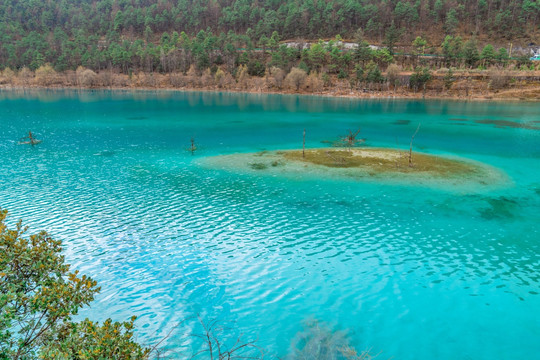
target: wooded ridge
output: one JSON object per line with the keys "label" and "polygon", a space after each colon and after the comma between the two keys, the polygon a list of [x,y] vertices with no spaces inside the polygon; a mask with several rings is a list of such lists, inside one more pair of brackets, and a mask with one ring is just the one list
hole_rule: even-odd
{"label": "wooded ridge", "polygon": [[[517,47],[526,47],[539,41],[540,2],[532,0],[421,0],[412,1],[336,0],[253,1],[247,0],[180,0],[176,1],[146,0],[47,1],[27,0],[0,0],[0,68],[19,69],[26,66],[33,70],[49,62],[58,72],[82,66],[96,70],[113,67],[125,73],[136,70],[167,72],[173,70],[188,71],[192,61],[201,69],[226,63],[232,66],[242,63],[241,55],[253,59],[253,53],[277,49],[281,40],[295,38],[307,39],[332,38],[355,40],[358,29],[363,29],[363,40],[388,48],[391,56],[394,50],[409,52],[412,42],[419,35],[423,40],[421,53],[442,54],[446,35],[463,43],[474,38],[479,50],[487,43],[498,44],[494,48],[504,47],[510,54],[510,43]],[[179,51],[186,59],[163,61],[167,57],[180,57]]]}

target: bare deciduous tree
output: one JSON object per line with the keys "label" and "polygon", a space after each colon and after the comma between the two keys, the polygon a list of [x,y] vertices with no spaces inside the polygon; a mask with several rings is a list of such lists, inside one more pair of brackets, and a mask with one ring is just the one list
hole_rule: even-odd
{"label": "bare deciduous tree", "polygon": [[56,79],[57,75],[57,74],[53,67],[49,64],[45,64],[40,67],[36,70],[35,77],[36,82],[40,85],[48,86],[54,83]]}
{"label": "bare deciduous tree", "polygon": [[6,67],[2,72],[3,83],[4,82],[11,84],[13,81],[15,77],[15,72],[8,67]]}
{"label": "bare deciduous tree", "polygon": [[396,89],[399,77],[400,71],[401,73],[401,68],[399,65],[395,64],[390,64],[387,69],[387,74],[386,78],[387,78],[388,85],[393,87],[394,92],[394,94]]}
{"label": "bare deciduous tree", "polygon": [[79,66],[76,71],[76,73],[77,83],[81,86],[93,86],[96,84],[97,80],[97,74],[93,71],[89,69],[87,69],[81,66]]}
{"label": "bare deciduous tree", "polygon": [[33,77],[34,77],[34,75],[32,71],[26,67],[24,67],[18,72],[18,76],[21,80],[23,84],[24,85],[28,85]]}
{"label": "bare deciduous tree", "polygon": [[249,77],[247,66],[243,65],[238,66],[237,75],[237,82],[239,86],[241,89],[245,89],[248,85],[248,81]]}
{"label": "bare deciduous tree", "polygon": [[490,80],[488,85],[490,89],[495,90],[503,89],[509,85],[511,78],[510,72],[508,70],[499,68],[493,68],[488,72],[488,76]]}
{"label": "bare deciduous tree", "polygon": [[211,73],[211,71],[209,68],[204,71],[200,79],[201,85],[204,87],[212,86],[214,82],[214,79]]}
{"label": "bare deciduous tree", "polygon": [[299,68],[294,67],[286,77],[285,80],[286,85],[290,88],[296,91],[298,91],[300,88],[304,83],[307,77],[307,73],[303,70]]}
{"label": "bare deciduous tree", "polygon": [[315,72],[312,72],[306,79],[304,86],[306,90],[310,90],[312,92],[316,92],[320,91],[323,87],[324,83],[319,74]]}
{"label": "bare deciduous tree", "polygon": [[102,70],[104,71],[99,72],[98,77],[98,84],[102,86],[111,86],[113,83],[113,77],[111,71],[107,70]]}
{"label": "bare deciduous tree", "polygon": [[177,88],[182,87],[186,85],[186,81],[185,76],[180,73],[171,73],[169,76],[169,82],[173,87]]}
{"label": "bare deciduous tree", "polygon": [[272,85],[280,89],[282,88],[284,79],[286,75],[284,71],[280,68],[276,67],[272,67],[270,70],[270,74],[272,79]]}

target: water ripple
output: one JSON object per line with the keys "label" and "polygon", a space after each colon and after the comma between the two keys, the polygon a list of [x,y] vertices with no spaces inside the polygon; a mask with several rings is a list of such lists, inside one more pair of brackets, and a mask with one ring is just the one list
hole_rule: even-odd
{"label": "water ripple", "polygon": [[[104,135],[102,119],[78,129],[90,139],[76,146],[65,142],[61,135],[76,125],[56,123],[58,137],[33,150],[0,142],[0,206],[12,211],[11,223],[21,217],[34,230],[45,229],[64,242],[67,260],[76,268],[98,280],[103,290],[94,303],[80,315],[121,320],[137,314],[138,336],[149,344],[161,338],[183,320],[198,313],[207,317],[235,321],[235,328],[257,339],[269,350],[283,355],[304,319],[311,316],[349,328],[355,344],[383,351],[383,357],[416,358],[450,358],[437,352],[442,338],[462,345],[465,351],[480,358],[506,351],[507,344],[520,338],[524,354],[540,333],[538,323],[531,320],[531,311],[540,308],[540,249],[537,226],[537,199],[518,192],[484,197],[450,195],[417,189],[333,182],[293,181],[198,168],[192,158],[174,147],[174,140],[149,144],[143,134],[161,140],[163,135],[142,128],[132,134],[137,144],[117,144],[126,137],[112,128]],[[191,319],[167,340],[167,348],[183,349],[190,346],[185,333],[198,327]],[[480,353],[472,344],[485,334],[494,350]],[[513,332],[504,336],[491,330],[506,327]],[[485,216],[503,212],[522,215],[509,217]],[[19,128],[10,125],[5,132],[13,132]],[[113,156],[93,156],[107,152]],[[418,354],[418,349],[427,349],[425,354]]]}

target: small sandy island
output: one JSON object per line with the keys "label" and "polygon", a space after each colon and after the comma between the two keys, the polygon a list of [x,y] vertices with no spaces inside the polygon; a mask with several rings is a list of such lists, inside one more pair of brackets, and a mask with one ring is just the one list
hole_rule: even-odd
{"label": "small sandy island", "polygon": [[338,180],[346,180],[433,187],[453,191],[482,191],[509,186],[511,182],[507,175],[500,170],[479,162],[455,157],[437,156],[423,153],[413,152],[411,158],[413,164],[409,164],[409,151],[383,148],[357,148],[347,149],[325,148],[306,149],[304,157],[302,150],[267,151],[216,156],[200,159],[201,165],[207,167],[233,171],[299,178],[318,178]]}

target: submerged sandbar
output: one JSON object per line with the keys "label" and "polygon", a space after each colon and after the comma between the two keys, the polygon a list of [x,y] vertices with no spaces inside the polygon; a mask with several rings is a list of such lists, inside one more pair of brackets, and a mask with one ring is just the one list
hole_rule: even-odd
{"label": "submerged sandbar", "polygon": [[435,155],[413,152],[411,158],[411,165],[408,151],[388,148],[358,148],[346,149],[324,148],[306,149],[304,155],[302,150],[270,151],[265,151],[254,153],[243,153],[208,157],[201,160],[203,166],[228,170],[273,175],[330,179],[342,179],[372,182],[434,187],[452,190],[487,190],[509,185],[510,181],[505,173],[491,166],[468,159]]}

